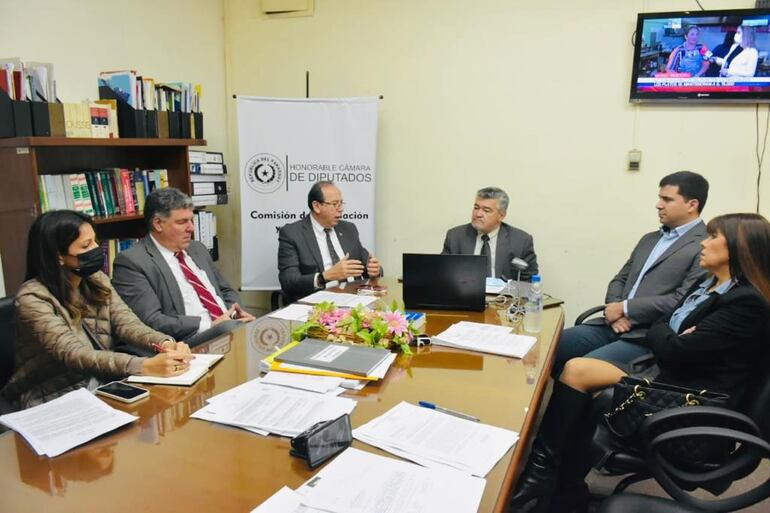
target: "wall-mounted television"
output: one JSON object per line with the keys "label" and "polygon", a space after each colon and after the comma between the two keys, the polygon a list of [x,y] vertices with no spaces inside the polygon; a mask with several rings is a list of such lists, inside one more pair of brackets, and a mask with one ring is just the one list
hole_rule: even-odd
{"label": "wall-mounted television", "polygon": [[755,9],[645,13],[638,15],[635,37],[635,45],[630,96],[630,101],[657,101],[770,102],[770,9]]}

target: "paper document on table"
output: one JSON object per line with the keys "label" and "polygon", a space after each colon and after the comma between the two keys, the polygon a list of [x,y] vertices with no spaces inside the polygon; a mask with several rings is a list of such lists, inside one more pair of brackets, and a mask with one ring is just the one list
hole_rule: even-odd
{"label": "paper document on table", "polygon": [[285,320],[294,321],[306,322],[313,307],[309,305],[297,304],[292,304],[284,308],[270,313],[269,312],[268,317]]}
{"label": "paper document on table", "polygon": [[493,277],[486,277],[486,285],[485,294],[499,294],[506,286],[507,282],[499,278]]}
{"label": "paper document on table", "polygon": [[409,403],[401,402],[382,415],[361,426],[353,431],[354,438],[430,467],[447,466],[481,477],[485,476],[512,446],[518,439],[518,433],[505,429],[460,418],[431,409],[419,407]]}
{"label": "paper document on table", "polygon": [[204,375],[208,372],[209,368],[222,358],[224,354],[194,354],[195,358],[190,361],[190,367],[188,371],[178,376],[168,377],[164,377],[144,375],[132,375],[127,378],[127,382],[169,385],[181,385],[188,386],[193,384]]}
{"label": "paper document on table", "polygon": [[17,432],[26,439],[38,454],[54,457],[101,435],[138,419],[139,418],[115,409],[96,397],[84,387],[45,403],[25,410],[0,416],[0,423]]}
{"label": "paper document on table", "polygon": [[348,448],[327,465],[316,475],[296,491],[302,496],[301,502],[307,506],[335,513],[410,513],[421,512],[470,513],[478,511],[486,481],[448,468],[432,469],[421,467],[411,463],[373,454],[353,448]]}
{"label": "paper document on table", "polygon": [[190,416],[190,417],[246,428],[251,428],[287,436],[295,436],[307,429],[317,422],[334,419],[346,413],[351,413],[356,405],[356,401],[331,395],[319,394],[269,385],[264,385],[258,382],[250,382],[209,400],[208,404]]}
{"label": "paper document on table", "polygon": [[452,325],[448,329],[432,338],[433,344],[518,358],[523,358],[537,341],[536,337],[511,333],[510,327],[464,321],[461,321]]}
{"label": "paper document on table", "polygon": [[370,304],[377,301],[379,298],[375,296],[361,296],[354,294],[329,292],[325,291],[318,291],[299,300],[301,302],[312,304],[318,304],[324,302],[332,302],[339,307],[354,307],[358,305],[368,306]]}
{"label": "paper document on table", "polygon": [[324,513],[320,510],[308,507],[301,504],[303,497],[299,493],[285,486],[266,501],[256,508],[251,511],[251,513]]}
{"label": "paper document on table", "polygon": [[323,376],[306,375],[294,373],[276,372],[269,372],[261,379],[261,383],[281,386],[314,392],[324,394],[334,391],[342,385],[344,379],[339,377]]}

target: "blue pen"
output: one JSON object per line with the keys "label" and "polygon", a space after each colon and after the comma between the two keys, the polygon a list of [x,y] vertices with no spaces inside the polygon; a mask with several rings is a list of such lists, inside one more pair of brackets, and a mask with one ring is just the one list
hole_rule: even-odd
{"label": "blue pen", "polygon": [[419,405],[426,408],[433,409],[440,412],[452,415],[457,417],[476,422],[480,422],[479,418],[460,412],[439,406],[433,403],[426,401],[419,401]]}

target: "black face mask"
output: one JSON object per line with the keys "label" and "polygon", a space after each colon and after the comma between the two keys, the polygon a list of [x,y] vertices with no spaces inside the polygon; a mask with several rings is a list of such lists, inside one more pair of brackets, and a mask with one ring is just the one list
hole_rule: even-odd
{"label": "black face mask", "polygon": [[71,272],[83,278],[87,277],[102,269],[104,263],[103,260],[103,252],[102,247],[98,246],[90,250],[78,255],[77,256],[79,267],[74,269],[70,269]]}

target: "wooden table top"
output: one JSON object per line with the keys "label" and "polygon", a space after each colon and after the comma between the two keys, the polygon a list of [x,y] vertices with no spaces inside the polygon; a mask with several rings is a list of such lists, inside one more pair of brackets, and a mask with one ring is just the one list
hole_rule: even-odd
{"label": "wooden table top", "polygon": [[[240,330],[200,348],[204,352],[223,352],[227,355],[207,375],[191,387],[149,386],[152,396],[131,406],[105,399],[110,405],[141,417],[139,421],[101,437],[56,458],[39,457],[20,436],[10,431],[0,437],[0,510],[11,512],[66,512],[103,511],[132,513],[158,511],[188,513],[192,511],[249,512],[285,485],[296,489],[317,471],[310,471],[303,461],[289,456],[289,438],[273,436],[263,437],[240,429],[189,418],[209,398],[257,376],[259,361],[288,340],[296,323],[263,317]],[[368,384],[362,391],[344,393],[359,402],[351,417],[354,429],[400,402],[426,400],[479,417],[483,422],[518,431],[522,438],[498,463],[486,477],[487,482],[479,512],[499,512],[505,509],[505,500],[526,447],[549,374],[555,345],[563,325],[563,310],[557,307],[544,310],[543,329],[533,350],[522,360],[434,346],[419,348],[413,357],[400,356],[383,381]],[[426,332],[434,335],[459,320],[508,325],[504,311],[489,307],[483,312],[428,312]],[[386,453],[355,440],[353,446],[380,454]],[[391,282],[389,297],[400,296],[400,286]]]}

